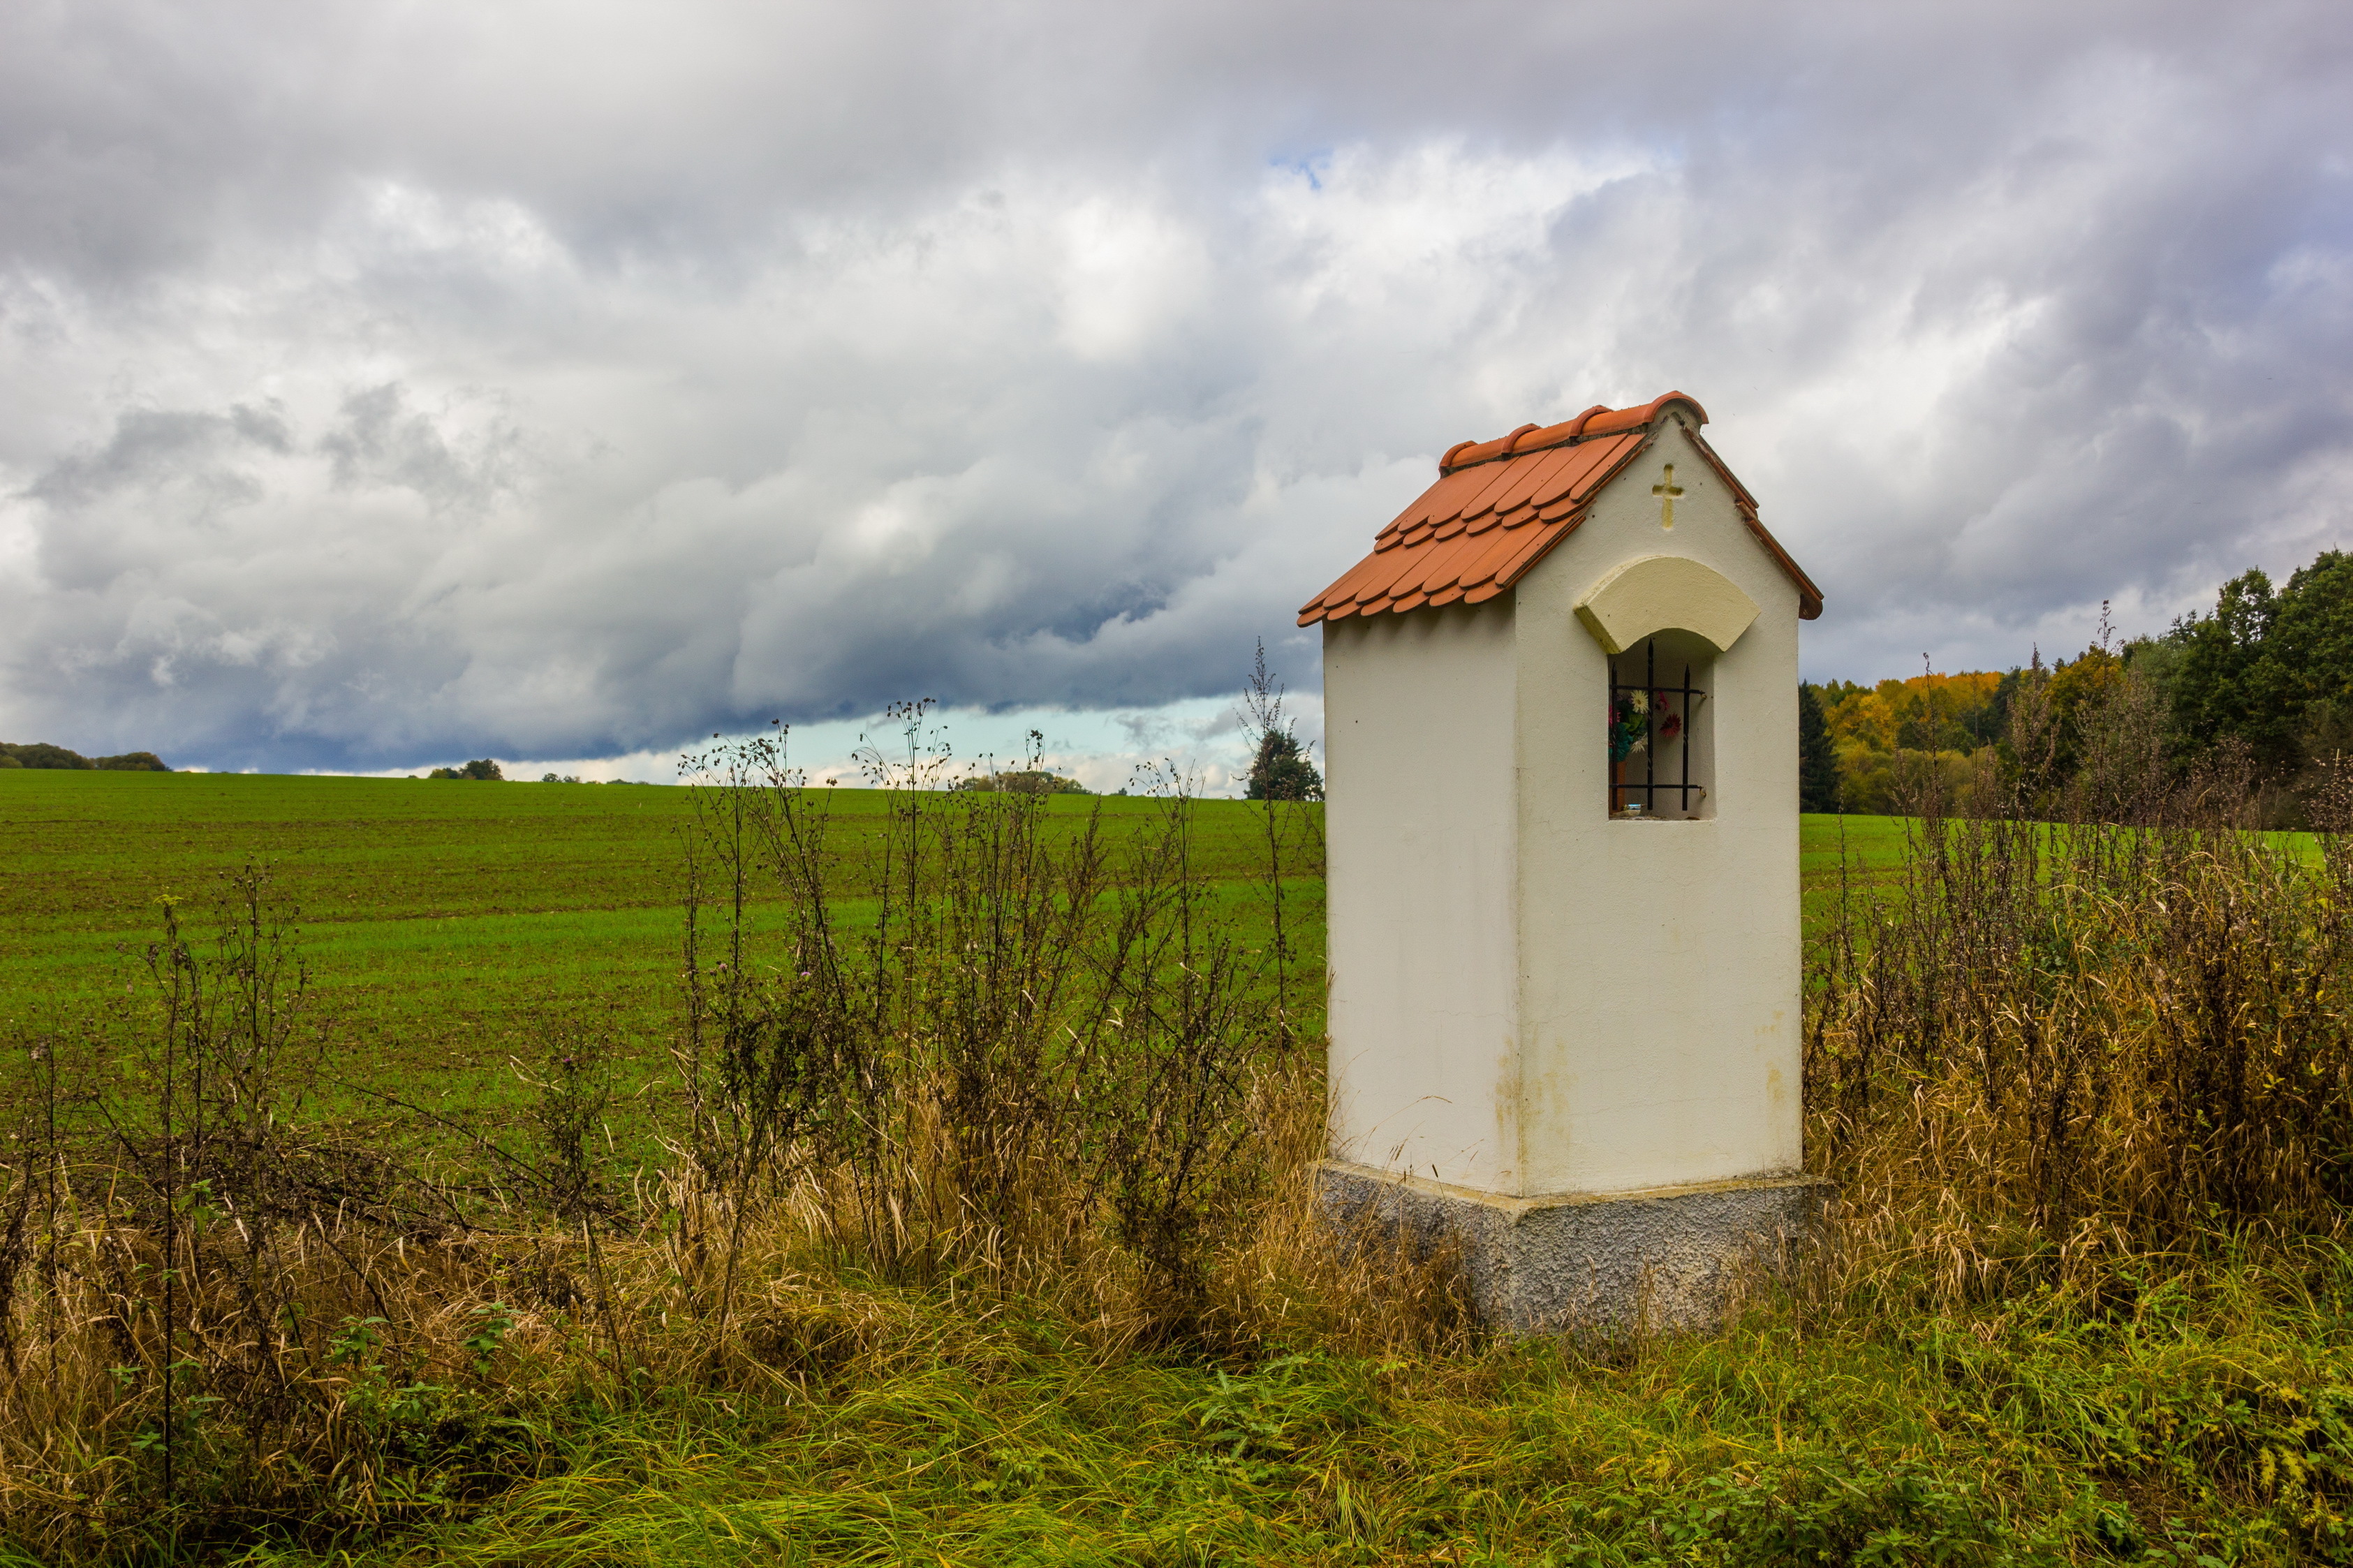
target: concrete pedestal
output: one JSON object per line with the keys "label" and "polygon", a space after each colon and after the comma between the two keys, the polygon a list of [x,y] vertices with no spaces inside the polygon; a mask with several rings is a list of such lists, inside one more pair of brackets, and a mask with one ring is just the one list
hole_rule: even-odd
{"label": "concrete pedestal", "polygon": [[1393,1235],[1398,1229],[1429,1246],[1461,1245],[1476,1304],[1484,1321],[1506,1332],[1524,1334],[1577,1328],[1705,1329],[1719,1319],[1736,1283],[1756,1270],[1780,1273],[1813,1233],[1830,1184],[1811,1177],[1726,1181],[1615,1194],[1509,1198],[1338,1161],[1324,1161],[1315,1170],[1318,1201],[1329,1222],[1344,1227],[1370,1223]]}

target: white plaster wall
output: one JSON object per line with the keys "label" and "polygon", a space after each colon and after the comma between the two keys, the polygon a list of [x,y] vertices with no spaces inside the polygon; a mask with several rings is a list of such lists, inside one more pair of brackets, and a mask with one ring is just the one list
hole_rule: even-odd
{"label": "white plaster wall", "polygon": [[[1587,521],[1515,587],[1520,950],[1519,1184],[1516,1195],[1623,1190],[1789,1172],[1800,1165],[1799,908],[1796,738],[1798,591],[1739,519],[1731,493],[1679,428],[1671,425],[1596,501]],[[1722,574],[1763,607],[1747,632],[1712,665],[1713,788],[1703,821],[1626,822],[1607,818],[1606,655],[1573,613],[1577,600],[1629,557],[1664,551],[1689,555]],[[1652,488],[1670,461],[1683,489],[1672,531],[1662,530]]]}
{"label": "white plaster wall", "polygon": [[1509,595],[1487,604],[1326,623],[1324,638],[1331,1101],[1335,1156],[1492,1191],[1520,1190],[1518,1113],[1515,762],[1513,741],[1518,647]]}

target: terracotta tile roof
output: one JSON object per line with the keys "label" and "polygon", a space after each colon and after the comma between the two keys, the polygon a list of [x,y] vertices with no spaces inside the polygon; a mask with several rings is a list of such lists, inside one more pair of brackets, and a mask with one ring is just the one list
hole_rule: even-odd
{"label": "terracotta tile roof", "polygon": [[[1686,395],[1669,393],[1644,405],[1614,410],[1598,405],[1564,423],[1544,427],[1528,425],[1491,442],[1457,444],[1440,460],[1440,478],[1377,535],[1373,552],[1302,608],[1297,624],[1491,599],[1509,588],[1583,521],[1590,500],[1647,445],[1652,426],[1670,404],[1683,404],[1704,424],[1705,412]],[[1755,500],[1694,430],[1693,442],[1730,487],[1744,521],[1799,588],[1801,618],[1814,619],[1821,611],[1821,594],[1758,522]]]}

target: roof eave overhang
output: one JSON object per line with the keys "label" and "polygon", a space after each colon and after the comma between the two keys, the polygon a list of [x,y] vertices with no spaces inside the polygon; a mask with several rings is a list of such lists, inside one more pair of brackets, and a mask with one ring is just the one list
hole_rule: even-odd
{"label": "roof eave overhang", "polygon": [[1799,619],[1818,619],[1823,612],[1823,595],[1817,585],[1760,521],[1758,503],[1695,427],[1686,427],[1685,435],[1722,480],[1733,490],[1743,522],[1790,579],[1799,595]]}

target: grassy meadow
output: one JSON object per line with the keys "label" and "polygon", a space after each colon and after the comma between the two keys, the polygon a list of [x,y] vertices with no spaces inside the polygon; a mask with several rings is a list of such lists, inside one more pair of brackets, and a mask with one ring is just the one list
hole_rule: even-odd
{"label": "grassy meadow", "polygon": [[[159,895],[201,901],[218,875],[252,858],[269,864],[284,898],[297,909],[317,984],[345,1027],[385,1037],[404,1065],[426,1068],[466,1035],[511,1029],[551,987],[589,987],[640,1028],[661,1028],[676,986],[681,837],[691,816],[683,790],[651,786],[538,784],[466,788],[441,782],[275,775],[11,771],[0,775],[0,861],[7,874],[0,906],[0,994],[59,1000],[95,996],[109,984],[119,945],[135,948],[154,936]],[[1835,883],[1841,843],[1854,869],[1878,876],[1903,854],[1901,821],[1892,817],[1805,817],[1802,863],[1810,898]],[[1243,802],[1202,801],[1204,871],[1219,883],[1252,884],[1264,873],[1261,826]],[[1065,826],[1100,809],[1116,823],[1146,812],[1143,799],[1052,796],[1046,810]],[[830,790],[837,816],[855,830],[880,820],[881,791]],[[1290,874],[1308,897],[1320,895],[1321,865],[1312,847]]]}
{"label": "grassy meadow", "polygon": [[[727,815],[674,788],[13,771],[0,773],[0,1013],[11,1039],[0,1211],[0,1563],[2257,1563],[2353,1561],[2353,1258],[2337,1235],[2352,1073],[2337,998],[2353,960],[2337,838],[1961,824],[1926,865],[1894,818],[1807,818],[1810,1163],[1841,1184],[1831,1242],[1801,1277],[1760,1288],[1719,1334],[1495,1342],[1465,1320],[1451,1262],[1378,1237],[1335,1243],[1301,1200],[1319,1132],[1321,884],[1312,814],[1293,808],[1276,928],[1261,815],[1245,803],[1057,798],[911,817],[905,792],[830,791],[817,829],[755,789],[737,794],[788,874],[746,880],[752,944],[728,945]],[[264,920],[212,945],[211,899],[249,860],[268,861],[311,977],[299,1021],[276,1009]],[[286,1099],[274,1060],[318,1030],[329,1078],[471,1107],[454,1145],[348,1093]],[[921,843],[934,869],[914,908],[884,906],[881,850]],[[145,978],[168,897],[190,934],[185,963]],[[681,944],[690,847],[702,866],[697,958]],[[199,973],[222,1011],[185,1005]],[[1268,980],[1279,936],[1291,990]]]}
{"label": "grassy meadow", "polygon": [[[157,899],[171,896],[199,915],[224,872],[255,860],[269,867],[279,895],[296,913],[320,1016],[351,1055],[414,1087],[505,1081],[504,1063],[532,1041],[547,1011],[587,1000],[642,1047],[674,1027],[679,992],[682,838],[692,820],[688,791],[650,785],[506,784],[301,776],[12,770],[0,773],[0,1020],[95,1007],[140,973],[140,954],[159,931]],[[1806,816],[1801,860],[1810,917],[1835,890],[1842,850],[1852,879],[1883,879],[1904,853],[1900,818]],[[1257,917],[1267,861],[1262,823],[1244,802],[1199,802],[1201,872],[1246,921]],[[1320,842],[1285,850],[1288,895],[1301,900],[1301,963],[1322,963]],[[1051,825],[1068,832],[1098,810],[1114,826],[1148,815],[1144,798],[1064,796],[1043,803]],[[872,834],[884,811],[881,790],[829,789],[830,811],[849,834]]]}
{"label": "grassy meadow", "polygon": [[[683,847],[693,817],[688,791],[649,785],[509,784],[301,776],[10,770],[1,776],[0,1018],[15,1022],[95,1007],[144,977],[141,955],[160,931],[158,898],[177,898],[199,924],[224,873],[253,861],[269,867],[277,896],[295,914],[320,1020],[346,1071],[363,1068],[408,1089],[505,1092],[509,1058],[533,1048],[550,1014],[591,1007],[652,1073],[659,1070],[679,1013]],[[1262,822],[1238,802],[1200,802],[1199,873],[1246,922],[1260,913],[1254,892],[1267,868]],[[1287,895],[1300,900],[1303,964],[1321,965],[1320,839],[1286,848]],[[1042,801],[1050,834],[1068,835],[1099,811],[1114,831],[1149,814],[1144,798],[1064,796]],[[832,788],[825,803],[845,840],[872,837],[882,820],[883,791]],[[860,889],[844,886],[842,907],[858,910]],[[753,887],[755,905],[774,903],[774,889]]]}

